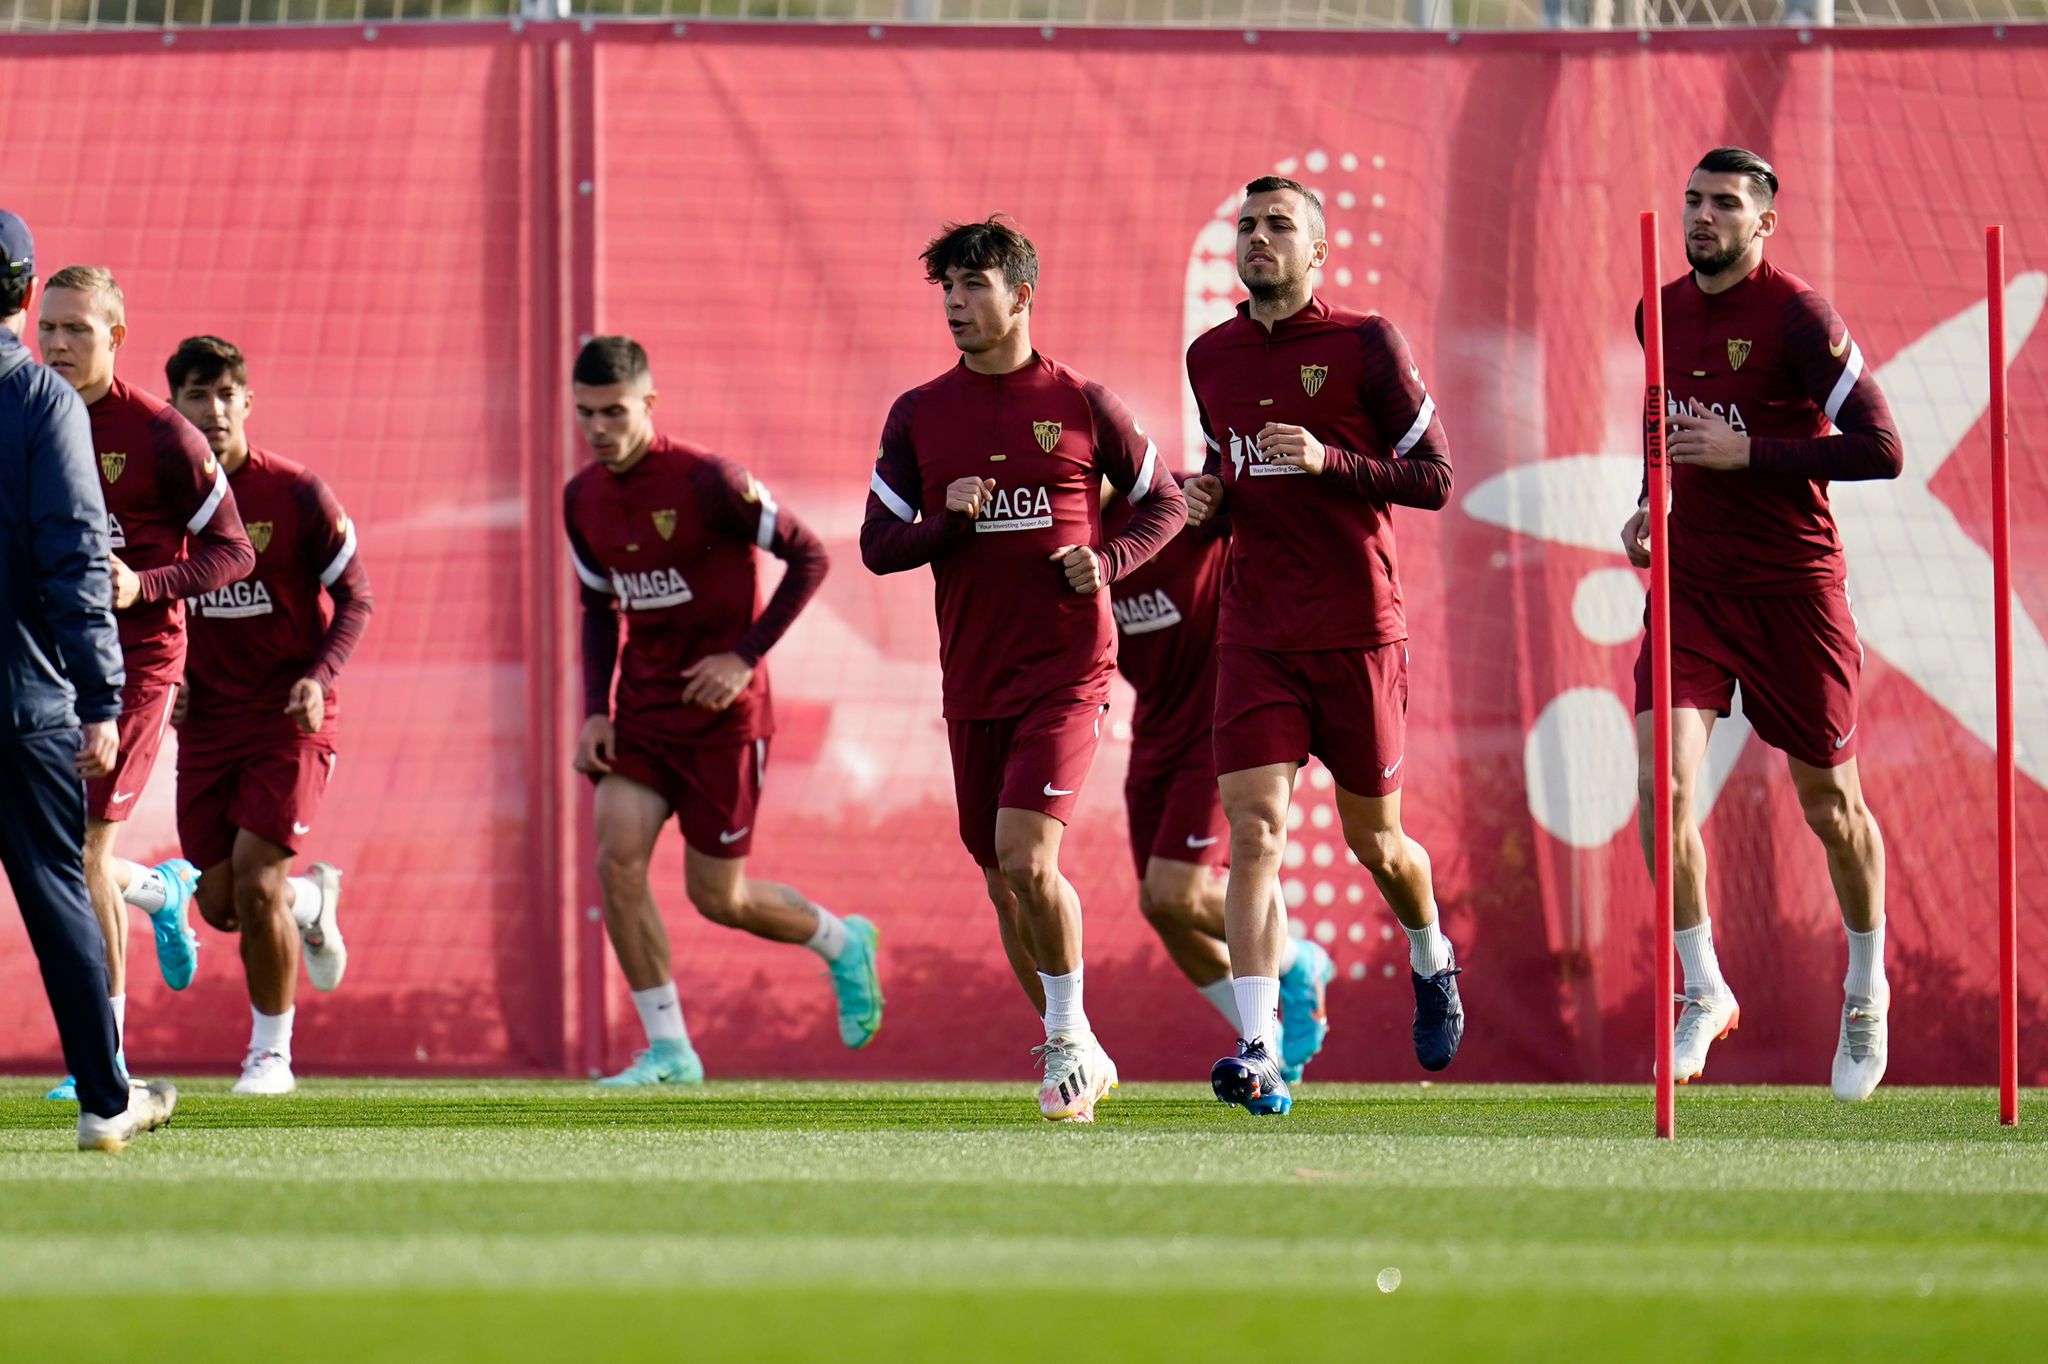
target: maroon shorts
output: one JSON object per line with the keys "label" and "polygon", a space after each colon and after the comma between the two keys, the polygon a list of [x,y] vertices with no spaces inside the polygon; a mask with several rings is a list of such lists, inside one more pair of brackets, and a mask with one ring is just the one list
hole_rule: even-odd
{"label": "maroon shorts", "polygon": [[722,858],[742,858],[749,854],[767,760],[769,739],[717,746],[685,745],[633,734],[621,728],[611,765],[614,773],[657,792],[675,814],[687,845],[705,855]]}
{"label": "maroon shorts", "polygon": [[1312,754],[1322,759],[1339,787],[1354,795],[1382,797],[1400,789],[1405,750],[1405,717],[1408,695],[1406,643],[1395,642],[1368,649],[1284,652],[1225,645],[1219,651],[1214,752],[1216,772],[1224,774],[1275,764],[1304,762]]}
{"label": "maroon shorts", "polygon": [[995,835],[997,811],[1002,807],[1037,811],[1068,824],[1098,748],[1104,703],[1067,697],[1042,701],[1019,717],[947,722],[962,842],[981,867],[997,867]]}
{"label": "maroon shorts", "polygon": [[1210,745],[1198,743],[1192,750],[1157,758],[1134,746],[1124,791],[1133,861],[1141,881],[1152,858],[1208,866],[1221,866],[1229,859],[1228,822],[1224,819]]}
{"label": "maroon shorts", "polygon": [[306,736],[299,740],[241,753],[213,754],[180,747],[177,776],[177,823],[183,855],[203,871],[230,860],[238,831],[245,831],[295,853],[311,828],[338,759],[331,742],[320,736]]}
{"label": "maroon shorts", "polygon": [[122,712],[117,722],[119,752],[112,772],[85,785],[88,817],[109,822],[127,821],[154,768],[178,689],[175,681],[146,681],[125,685],[121,696]]}
{"label": "maroon shorts", "polygon": [[[1673,706],[1729,714],[1735,687],[1741,685],[1743,713],[1761,739],[1802,763],[1827,769],[1854,758],[1862,652],[1845,585],[1837,585],[1825,592],[1796,596],[1747,596],[1685,592],[1675,588],[1671,594]],[[1650,710],[1651,678],[1647,627],[1635,668],[1635,711],[1640,714]]]}

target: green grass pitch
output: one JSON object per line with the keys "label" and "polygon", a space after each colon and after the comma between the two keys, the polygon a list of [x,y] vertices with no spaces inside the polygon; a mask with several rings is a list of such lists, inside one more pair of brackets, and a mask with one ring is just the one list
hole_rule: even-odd
{"label": "green grass pitch", "polygon": [[612,1095],[569,1083],[310,1082],[291,1100],[231,1100],[221,1079],[189,1083],[175,1124],[114,1159],[71,1150],[73,1108],[42,1102],[42,1081],[0,1081],[0,1359],[303,1360],[1039,1360],[1898,1359],[2048,1359],[2048,1098],[2028,1094],[2019,1130],[1999,1129],[1988,1091],[1890,1089],[1853,1108],[1813,1090],[1700,1087],[1680,1092],[1678,1143],[1651,1141],[1648,1088],[1310,1085],[1288,1119],[1255,1121],[1190,1086],[1130,1085],[1104,1102],[1094,1127],[1052,1127],[1037,1117],[1029,1086],[718,1083],[696,1094]]}

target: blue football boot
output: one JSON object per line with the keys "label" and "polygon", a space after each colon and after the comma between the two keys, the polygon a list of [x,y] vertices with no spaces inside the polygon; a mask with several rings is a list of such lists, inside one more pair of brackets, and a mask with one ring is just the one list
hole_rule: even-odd
{"label": "blue football boot", "polygon": [[1449,967],[1428,977],[1410,971],[1416,1002],[1412,1028],[1412,1040],[1417,1059],[1424,1069],[1432,1072],[1443,1071],[1455,1057],[1463,1037],[1465,1017],[1455,977],[1462,973],[1453,960]]}
{"label": "blue football boot", "polygon": [[1284,1076],[1290,1084],[1299,1082],[1306,1065],[1321,1051],[1329,1031],[1326,1015],[1326,991],[1337,970],[1327,950],[1310,938],[1299,941],[1294,967],[1280,976],[1280,999],[1283,1019],[1287,1025],[1283,1034],[1276,1034],[1275,1048],[1280,1054]]}
{"label": "blue football boot", "polygon": [[847,941],[840,958],[830,964],[828,971],[836,998],[839,1029],[843,1044],[850,1049],[859,1049],[870,1043],[881,1028],[884,1002],[877,971],[878,930],[869,919],[857,915],[844,918]]}
{"label": "blue football boot", "polygon": [[200,873],[193,864],[182,858],[173,858],[154,867],[166,887],[165,905],[149,914],[161,975],[172,991],[185,990],[194,978],[199,941],[188,923],[188,911]]}
{"label": "blue football boot", "polygon": [[1212,1089],[1219,1100],[1261,1116],[1286,1114],[1291,1108],[1291,1096],[1277,1060],[1268,1053],[1263,1043],[1239,1040],[1237,1055],[1220,1059],[1211,1070]]}
{"label": "blue football boot", "polygon": [[635,1056],[633,1062],[621,1072],[595,1081],[600,1087],[621,1088],[674,1085],[691,1086],[704,1084],[705,1076],[702,1062],[687,1039],[665,1039],[653,1043]]}

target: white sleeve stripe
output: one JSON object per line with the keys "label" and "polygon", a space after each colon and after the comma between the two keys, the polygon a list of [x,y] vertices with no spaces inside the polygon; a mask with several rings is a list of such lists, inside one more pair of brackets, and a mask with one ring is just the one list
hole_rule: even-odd
{"label": "white sleeve stripe", "polygon": [[1831,423],[1835,421],[1842,406],[1860,378],[1863,366],[1863,358],[1858,345],[1851,341],[1848,355],[1843,372],[1838,379],[1825,404],[1825,415]]}
{"label": "white sleeve stripe", "polygon": [[339,578],[353,559],[357,550],[357,535],[352,517],[347,523],[343,543],[333,559],[320,574],[320,581],[324,587],[331,587]]}
{"label": "white sleeve stripe", "polygon": [[905,522],[913,522],[916,518],[916,511],[883,480],[879,470],[875,470],[871,479],[871,489],[892,513]]}
{"label": "white sleeve stripe", "polygon": [[755,540],[756,545],[763,550],[770,550],[778,521],[778,505],[765,485],[756,482],[754,486],[760,500],[761,510]]}
{"label": "white sleeve stripe", "polygon": [[572,544],[571,549],[571,559],[577,576],[584,586],[591,590],[610,595],[616,595],[613,586],[609,580],[594,571],[584,563]]}
{"label": "white sleeve stripe", "polygon": [[1203,436],[1205,443],[1209,449],[1220,453],[1222,449],[1220,442],[1213,436],[1204,430]]}
{"label": "white sleeve stripe", "polygon": [[1148,439],[1146,451],[1135,482],[1128,496],[1129,503],[1134,506],[1143,501],[1150,491],[1157,462],[1157,453],[1156,444]]}
{"label": "white sleeve stripe", "polygon": [[210,494],[188,522],[186,528],[188,534],[198,534],[206,527],[229,491],[229,484],[224,470],[216,462],[214,484]]}
{"label": "white sleeve stripe", "polygon": [[1423,437],[1426,433],[1434,413],[1433,399],[1425,392],[1422,405],[1412,425],[1394,448],[1394,457],[1404,457]]}

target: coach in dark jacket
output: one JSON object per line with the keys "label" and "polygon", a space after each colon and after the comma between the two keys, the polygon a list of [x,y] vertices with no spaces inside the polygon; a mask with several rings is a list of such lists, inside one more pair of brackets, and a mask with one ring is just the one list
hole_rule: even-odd
{"label": "coach in dark jacket", "polygon": [[32,241],[20,218],[0,210],[0,810],[0,855],[31,938],[81,1105],[79,1145],[116,1151],[135,1132],[169,1117],[169,1104],[134,1097],[118,1063],[101,934],[87,895],[81,858],[85,819],[83,778],[101,775],[113,765],[124,666],[113,619],[107,512],[96,473],[89,421],[83,402],[60,376],[32,361],[20,337],[35,287]]}

